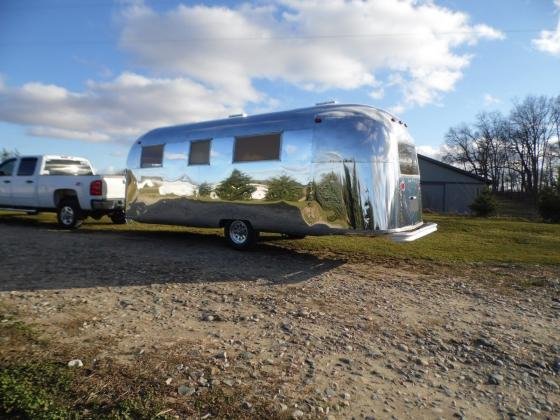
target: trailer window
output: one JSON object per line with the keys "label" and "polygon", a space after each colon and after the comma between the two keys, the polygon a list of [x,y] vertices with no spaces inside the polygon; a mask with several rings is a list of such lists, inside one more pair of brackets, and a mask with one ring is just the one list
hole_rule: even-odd
{"label": "trailer window", "polygon": [[398,146],[399,158],[399,162],[401,175],[418,175],[419,171],[417,158],[416,151],[414,145],[402,143],[399,143]]}
{"label": "trailer window", "polygon": [[37,158],[21,158],[20,163],[17,174],[19,176],[30,176],[34,174],[37,162]]}
{"label": "trailer window", "polygon": [[69,159],[48,159],[45,163],[44,170],[44,174],[53,175],[66,175],[70,176],[83,175],[93,175],[92,169],[90,165],[87,161],[81,161]]}
{"label": "trailer window", "polygon": [[141,168],[160,167],[162,166],[164,145],[157,145],[153,146],[146,146],[142,147],[141,156],[141,162],[140,164]]}
{"label": "trailer window", "polygon": [[189,161],[189,165],[206,165],[210,163],[210,140],[199,140],[195,141],[191,141],[190,146]]}
{"label": "trailer window", "polygon": [[253,136],[239,137],[236,138],[234,150],[234,162],[262,161],[265,160],[280,160],[280,133],[270,134]]}

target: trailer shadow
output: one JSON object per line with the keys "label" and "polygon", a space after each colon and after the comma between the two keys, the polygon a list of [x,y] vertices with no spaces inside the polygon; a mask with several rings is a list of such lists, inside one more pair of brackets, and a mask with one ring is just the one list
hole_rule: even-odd
{"label": "trailer shadow", "polygon": [[31,218],[5,217],[0,218],[0,256],[2,260],[0,275],[0,291],[136,286],[171,283],[202,283],[244,281],[258,281],[276,285],[309,281],[347,262],[339,259],[322,259],[310,254],[296,252],[268,244],[274,241],[274,237],[267,238],[267,242],[260,242],[253,251],[241,252],[228,248],[220,235],[180,231],[126,230],[88,230],[66,231],[57,229],[54,224]]}

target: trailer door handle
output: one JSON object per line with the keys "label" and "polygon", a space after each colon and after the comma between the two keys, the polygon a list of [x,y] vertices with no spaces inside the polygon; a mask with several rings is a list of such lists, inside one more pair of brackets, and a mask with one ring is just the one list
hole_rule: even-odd
{"label": "trailer door handle", "polygon": [[417,196],[410,196],[409,199],[412,200],[416,200],[417,198]]}
{"label": "trailer door handle", "polygon": [[27,184],[31,184],[35,182],[32,180],[27,180],[26,182]]}
{"label": "trailer door handle", "polygon": [[6,184],[8,184],[12,181],[8,180],[5,180],[3,182]]}

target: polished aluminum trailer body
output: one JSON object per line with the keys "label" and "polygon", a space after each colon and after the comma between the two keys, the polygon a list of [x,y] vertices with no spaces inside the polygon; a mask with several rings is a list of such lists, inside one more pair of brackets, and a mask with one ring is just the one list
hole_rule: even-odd
{"label": "polished aluminum trailer body", "polygon": [[[240,116],[221,120],[154,129],[141,137],[132,146],[128,159],[127,217],[142,222],[204,227],[220,227],[233,220],[247,220],[255,230],[300,235],[395,233],[417,229],[422,226],[420,184],[416,154],[412,140],[405,125],[391,114],[368,106],[328,104],[302,109],[251,116]],[[270,143],[272,152],[265,151],[264,161],[246,150],[239,151],[241,141],[248,138],[253,142],[261,140]],[[192,142],[207,148],[208,162],[193,165]],[[148,157],[148,151],[156,153],[161,148],[161,158]]]}

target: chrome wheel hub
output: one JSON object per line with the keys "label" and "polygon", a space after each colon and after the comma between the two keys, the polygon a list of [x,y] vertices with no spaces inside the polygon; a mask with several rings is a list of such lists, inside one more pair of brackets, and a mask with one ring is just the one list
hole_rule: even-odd
{"label": "chrome wheel hub", "polygon": [[239,220],[235,220],[237,221],[232,222],[229,229],[229,235],[231,240],[235,243],[239,245],[243,244],[247,241],[249,234],[249,230],[245,222]]}
{"label": "chrome wheel hub", "polygon": [[63,206],[60,212],[60,216],[61,222],[65,225],[71,225],[73,222],[75,217],[74,212],[74,210],[69,206]]}

